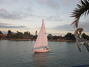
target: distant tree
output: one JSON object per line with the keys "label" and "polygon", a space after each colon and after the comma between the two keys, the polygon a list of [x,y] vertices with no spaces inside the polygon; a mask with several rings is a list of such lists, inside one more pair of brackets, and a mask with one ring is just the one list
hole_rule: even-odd
{"label": "distant tree", "polygon": [[82,36],[84,39],[89,40],[89,36],[87,34],[83,33]]}
{"label": "distant tree", "polygon": [[33,35],[33,40],[36,40],[38,36],[37,33],[37,29],[35,32],[35,35]]}
{"label": "distant tree", "polygon": [[53,35],[53,40],[57,40],[58,38],[59,37],[55,35],[54,37]]}
{"label": "distant tree", "polygon": [[48,40],[50,40],[54,37],[53,36],[52,34],[48,34],[47,38],[48,36]]}
{"label": "distant tree", "polygon": [[0,39],[4,38],[3,37],[3,34],[0,30]]}
{"label": "distant tree", "polygon": [[31,35],[30,32],[26,31],[28,32],[24,32],[24,35],[30,36]]}
{"label": "distant tree", "polygon": [[18,32],[17,30],[16,36],[15,34],[16,38],[23,38],[23,33],[22,32]]}
{"label": "distant tree", "polygon": [[27,39],[29,39],[31,36],[30,32],[27,31],[26,33],[25,31],[23,37]]}
{"label": "distant tree", "polygon": [[1,30],[0,33],[1,34],[3,34]]}
{"label": "distant tree", "polygon": [[64,37],[68,40],[75,40],[75,38],[73,34],[71,33],[67,33]]}
{"label": "distant tree", "polygon": [[35,34],[37,37],[37,31],[36,29]]}
{"label": "distant tree", "polygon": [[8,34],[12,34],[12,31],[10,30],[8,30]]}
{"label": "distant tree", "polygon": [[12,33],[13,34],[11,30],[8,30],[7,37],[9,39],[13,38],[12,37]]}

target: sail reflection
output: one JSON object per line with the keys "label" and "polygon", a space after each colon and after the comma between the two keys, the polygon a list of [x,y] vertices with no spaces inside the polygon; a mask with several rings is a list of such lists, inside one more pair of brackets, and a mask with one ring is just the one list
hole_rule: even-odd
{"label": "sail reflection", "polygon": [[33,60],[35,67],[47,67],[48,61],[48,53],[34,53],[33,56]]}

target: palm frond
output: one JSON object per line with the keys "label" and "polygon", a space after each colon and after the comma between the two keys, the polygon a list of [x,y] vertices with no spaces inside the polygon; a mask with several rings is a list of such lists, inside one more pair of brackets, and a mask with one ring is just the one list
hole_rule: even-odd
{"label": "palm frond", "polygon": [[80,18],[80,16],[84,15],[88,15],[89,13],[89,0],[81,0],[81,2],[80,0],[81,4],[77,4],[77,8],[75,8],[75,9],[72,13],[72,17],[79,18]]}
{"label": "palm frond", "polygon": [[[76,21],[76,22],[75,26],[78,27],[79,20],[82,15],[88,15],[89,13],[89,0],[81,0],[80,3],[81,4],[77,4],[77,8],[74,8],[76,9],[72,12],[72,16],[70,17],[75,17],[74,23]],[[77,19],[78,20],[76,20],[76,19]]]}

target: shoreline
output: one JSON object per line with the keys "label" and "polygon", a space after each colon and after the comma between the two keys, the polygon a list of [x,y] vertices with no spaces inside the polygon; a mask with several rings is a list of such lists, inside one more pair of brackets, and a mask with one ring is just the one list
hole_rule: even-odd
{"label": "shoreline", "polygon": [[[4,40],[15,41],[35,41],[37,40],[27,39],[0,39],[0,40]],[[74,42],[76,41],[70,40],[49,40],[47,41],[56,42]]]}

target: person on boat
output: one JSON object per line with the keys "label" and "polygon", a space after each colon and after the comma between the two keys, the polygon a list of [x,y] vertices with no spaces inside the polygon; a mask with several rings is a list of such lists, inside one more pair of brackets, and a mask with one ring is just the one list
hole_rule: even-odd
{"label": "person on boat", "polygon": [[48,47],[44,47],[44,49],[48,50]]}

